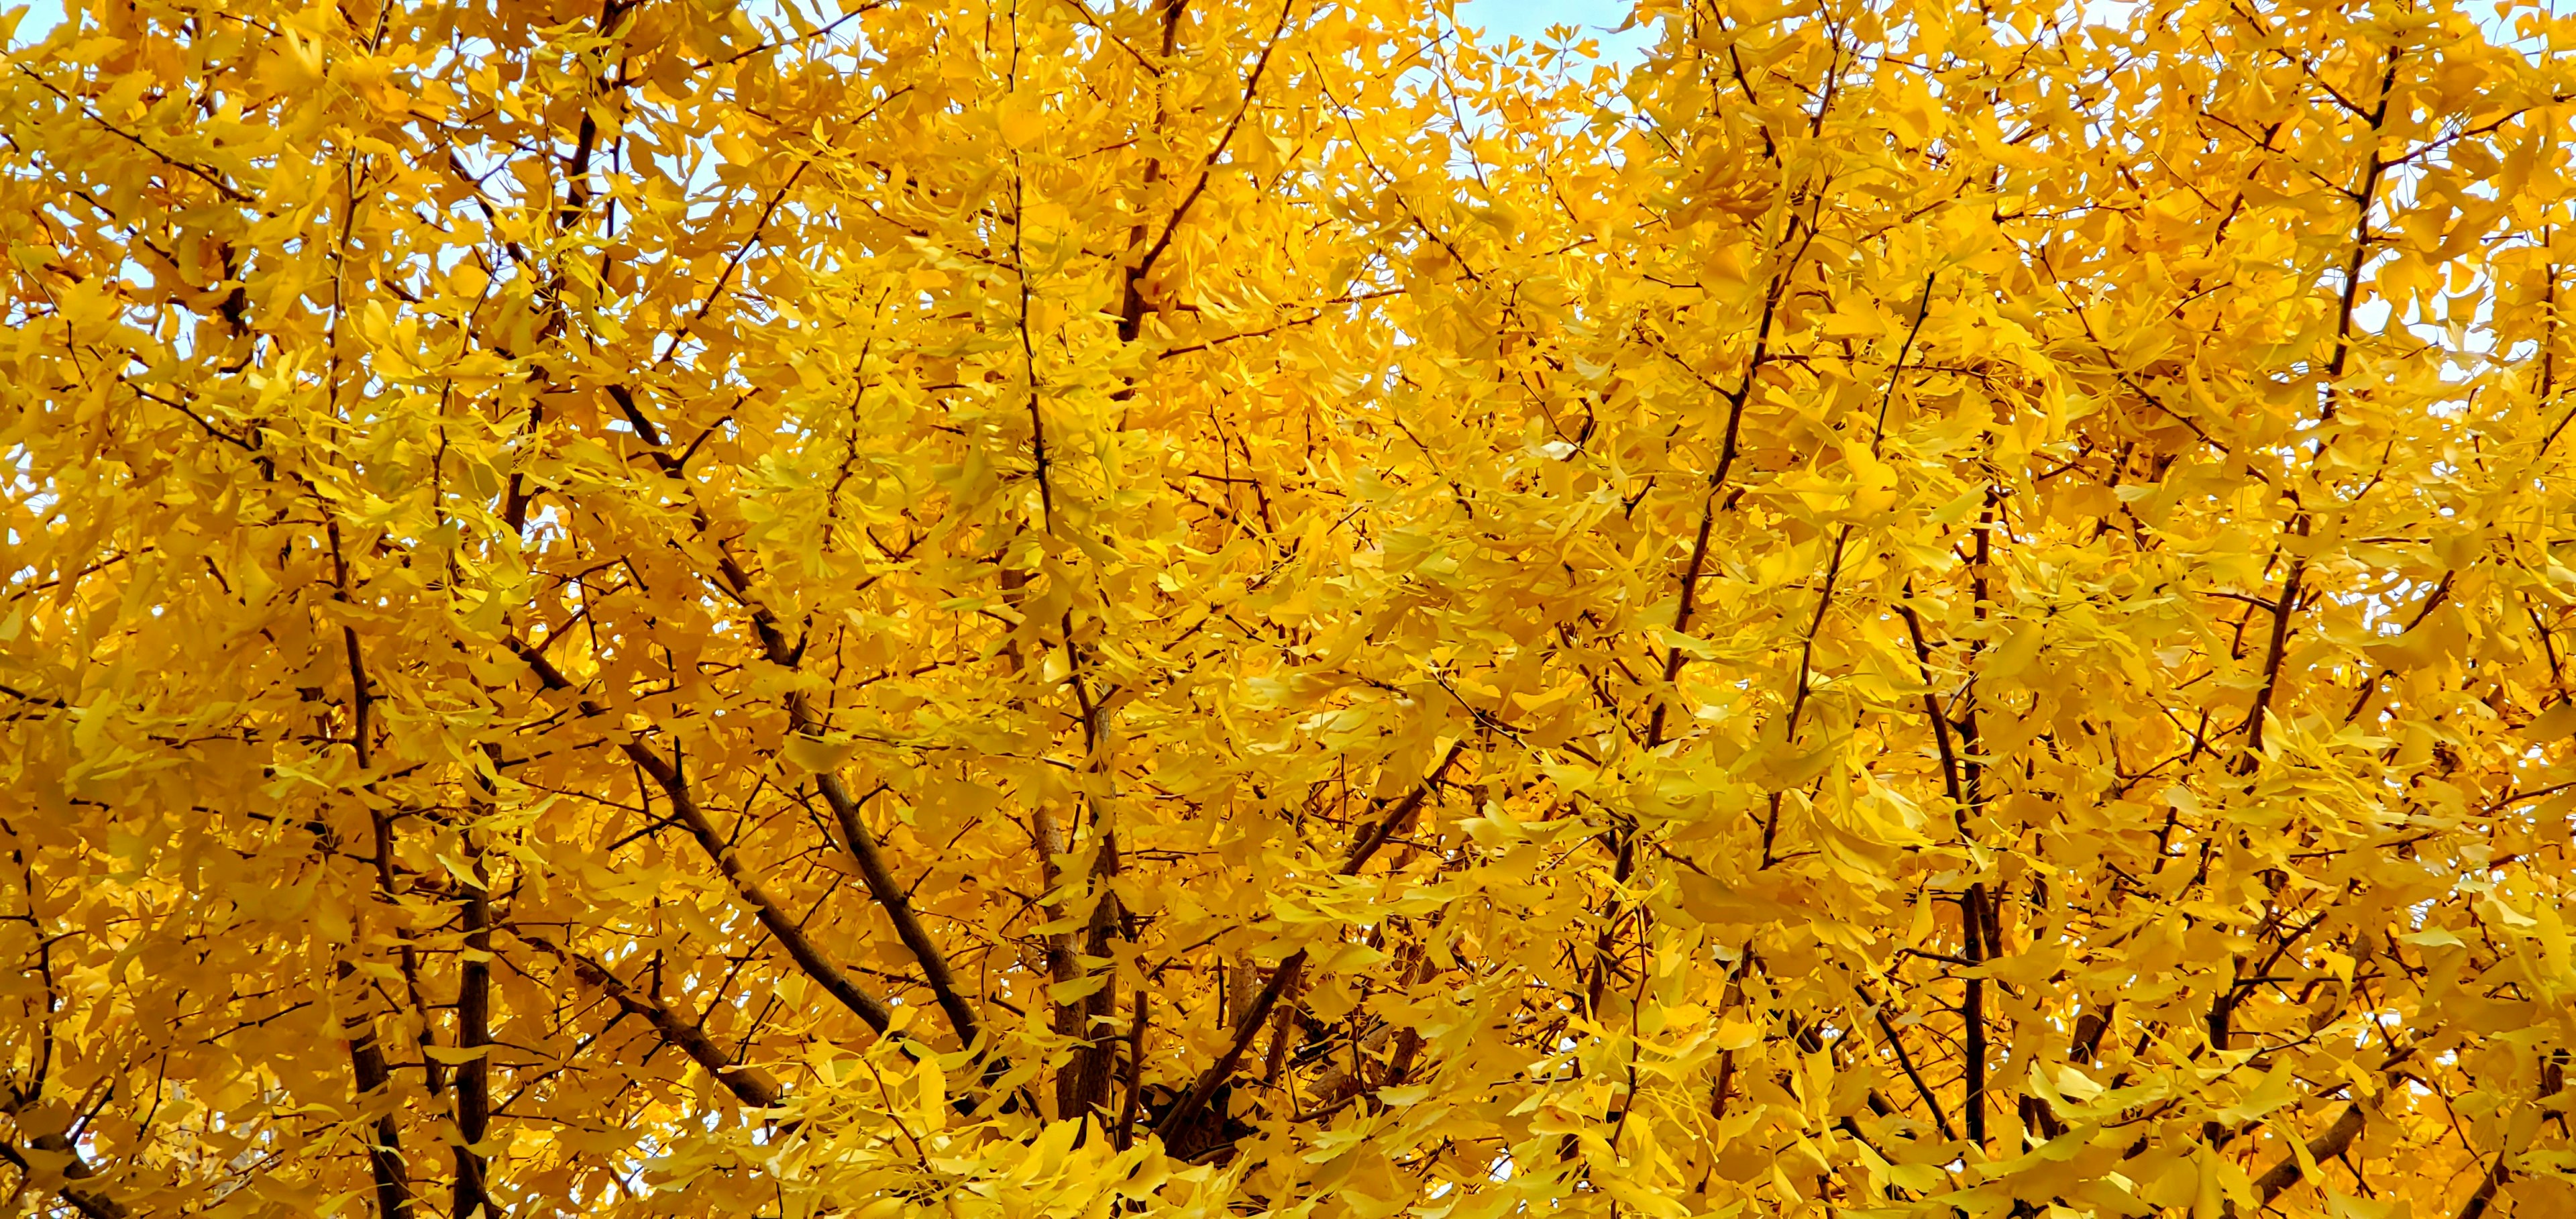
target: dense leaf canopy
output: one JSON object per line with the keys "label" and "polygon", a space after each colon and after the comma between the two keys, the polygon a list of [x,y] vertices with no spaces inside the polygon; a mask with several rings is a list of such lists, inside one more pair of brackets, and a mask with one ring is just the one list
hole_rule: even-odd
{"label": "dense leaf canopy", "polygon": [[0,60],[0,598],[0,1173],[27,1211],[95,1216],[1315,1215],[2548,1216],[2576,1213],[2565,1069],[2576,1026],[2569,920],[2576,632],[2576,350],[2563,330],[2576,24],[2522,2],[1645,0],[1645,61],[1618,68],[1573,30],[1540,47],[1482,38],[1441,0],[780,0],[96,0]]}

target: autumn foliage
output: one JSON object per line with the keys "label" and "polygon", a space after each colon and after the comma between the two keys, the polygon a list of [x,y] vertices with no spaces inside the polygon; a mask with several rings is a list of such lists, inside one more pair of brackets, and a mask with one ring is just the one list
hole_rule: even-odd
{"label": "autumn foliage", "polygon": [[0,1176],[20,1212],[96,1216],[1657,1216],[2562,1216],[2574,1213],[2570,812],[2576,812],[2576,348],[2560,323],[2575,223],[2576,24],[2526,2],[1645,0],[1643,63],[1480,37],[1439,0],[906,0],[729,8],[722,0],[96,0],[0,60],[0,597]]}

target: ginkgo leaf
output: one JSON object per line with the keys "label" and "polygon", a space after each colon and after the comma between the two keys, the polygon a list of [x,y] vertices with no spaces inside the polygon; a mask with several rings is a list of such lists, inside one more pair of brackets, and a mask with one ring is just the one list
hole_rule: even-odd
{"label": "ginkgo leaf", "polygon": [[783,748],[783,755],[796,766],[806,771],[818,773],[834,772],[847,763],[857,750],[859,743],[853,739],[834,740],[798,733],[788,735]]}

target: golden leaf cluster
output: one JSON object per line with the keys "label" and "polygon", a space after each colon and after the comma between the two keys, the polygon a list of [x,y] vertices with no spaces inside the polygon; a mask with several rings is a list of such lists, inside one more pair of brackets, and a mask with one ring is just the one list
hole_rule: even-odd
{"label": "golden leaf cluster", "polygon": [[2576,1213],[2570,879],[2576,793],[2576,348],[2558,321],[2575,251],[2576,22],[2527,1],[1642,0],[1634,65],[1569,26],[1537,45],[1483,36],[1452,4],[1393,0],[93,0],[0,61],[0,1118],[0,1178],[19,1213],[91,1216],[1651,1216],[2557,1216]]}

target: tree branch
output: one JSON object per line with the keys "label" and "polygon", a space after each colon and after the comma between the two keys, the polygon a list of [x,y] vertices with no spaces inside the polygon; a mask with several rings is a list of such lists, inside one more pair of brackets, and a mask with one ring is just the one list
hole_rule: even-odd
{"label": "tree branch", "polygon": [[[628,740],[618,747],[664,794],[673,806],[673,819],[687,830],[758,918],[804,972],[876,1032],[883,1034],[891,1025],[891,1008],[882,1000],[862,989],[815,947],[798,921],[786,912],[751,873],[695,800],[680,770],[638,741]],[[529,667],[546,689],[569,691],[574,685],[548,658],[524,641],[512,637],[505,644]],[[605,714],[605,709],[585,698],[577,702],[581,715],[594,717]]]}
{"label": "tree branch", "polygon": [[[131,1212],[124,1204],[79,1183],[96,1176],[99,1170],[85,1159],[64,1132],[31,1135],[26,1146],[50,1158],[59,1157],[65,1162],[59,1173],[60,1182],[51,1186],[55,1193],[88,1219],[127,1219]],[[39,1098],[18,1088],[14,1082],[0,1083],[0,1113],[18,1120],[26,1109]],[[40,1175],[22,1148],[0,1141],[0,1157],[19,1169],[26,1181],[35,1183]]]}
{"label": "tree branch", "polygon": [[[1237,1022],[1230,1044],[1198,1078],[1188,1092],[1159,1118],[1154,1128],[1158,1134],[1185,1128],[1226,1080],[1283,995],[1295,983],[1310,955],[1302,948],[1281,962]],[[1440,764],[1384,817],[1367,829],[1353,844],[1338,875],[1355,876],[1375,852],[1410,820],[1465,749],[1463,740],[1452,746]]]}
{"label": "tree branch", "polygon": [[[2327,1130],[2306,1144],[2306,1162],[2321,1162],[2343,1153],[2364,1129],[2367,1111],[2356,1101],[2348,1107]],[[2301,1157],[2294,1152],[2285,1156],[2252,1183],[2261,1203],[2267,1207],[2279,1195],[2300,1181],[2305,1176]],[[2236,1213],[2231,1205],[2229,1214]]]}
{"label": "tree branch", "polygon": [[891,1027],[892,1011],[884,1001],[862,989],[812,943],[798,920],[790,915],[752,874],[696,801],[679,769],[637,740],[621,743],[621,750],[662,790],[674,809],[674,819],[692,836],[763,925],[805,973],[880,1035]]}
{"label": "tree branch", "polygon": [[707,1036],[697,1021],[683,1017],[665,1003],[634,989],[601,963],[561,947],[542,937],[521,933],[516,938],[564,962],[583,983],[598,988],[625,1011],[644,1020],[666,1042],[682,1052],[746,1105],[758,1108],[776,1108],[783,1090],[774,1077],[762,1068],[739,1063],[735,1054],[726,1052]]}

